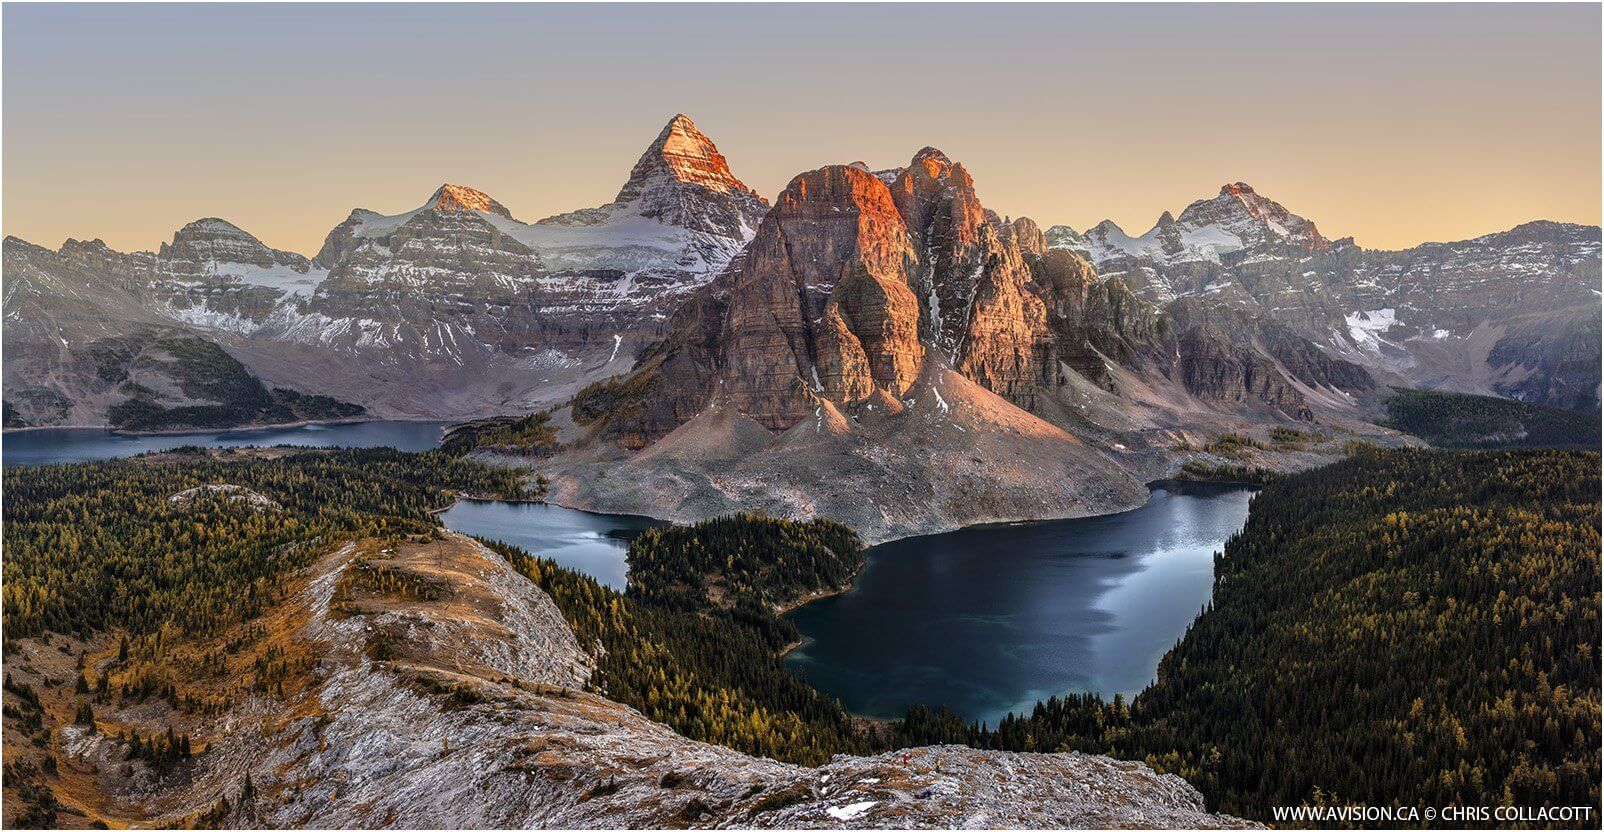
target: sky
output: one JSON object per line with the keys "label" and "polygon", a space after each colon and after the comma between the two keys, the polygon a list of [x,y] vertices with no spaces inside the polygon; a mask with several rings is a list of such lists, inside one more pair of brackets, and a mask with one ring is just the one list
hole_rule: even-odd
{"label": "sky", "polygon": [[1237,180],[1317,223],[1323,233],[1379,249],[1473,237],[1539,218],[1596,224],[1600,221],[1600,8],[1596,5],[718,5],[4,5],[0,217],[5,232],[53,248],[69,237],[103,239],[118,250],[153,249],[186,222],[209,215],[227,218],[272,246],[311,254],[355,206],[392,214],[418,207],[442,181],[484,189],[524,221],[610,201],[639,155],[671,116],[684,111],[718,144],[736,175],[771,200],[797,172],[860,159],[877,168],[904,164],[921,146],[935,145],[970,169],[983,203],[999,213],[1084,229],[1108,217],[1132,234]]}

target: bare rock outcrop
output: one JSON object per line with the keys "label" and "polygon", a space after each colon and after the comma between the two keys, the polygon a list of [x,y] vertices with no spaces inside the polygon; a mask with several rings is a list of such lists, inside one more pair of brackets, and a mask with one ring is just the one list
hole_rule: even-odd
{"label": "bare rock outcrop", "polygon": [[922,331],[947,362],[987,388],[1029,408],[1043,365],[1044,312],[1039,300],[1025,289],[1030,277],[1014,226],[1001,223],[981,205],[968,171],[935,148],[921,149],[889,187],[919,258],[914,284],[923,302]]}
{"label": "bare rock outcrop", "polygon": [[739,268],[730,275],[724,345],[724,389],[738,408],[771,429],[784,430],[812,412],[822,397],[843,403],[863,400],[877,387],[899,397],[920,371],[925,352],[918,338],[918,306],[908,283],[914,260],[908,237],[883,183],[851,166],[835,166],[799,175],[778,198]]}
{"label": "bare rock outcrop", "polygon": [[[184,771],[158,776],[142,762],[125,762],[124,748],[108,735],[71,724],[60,731],[64,764],[90,769],[85,788],[97,791],[92,815],[130,825],[181,824],[207,812],[224,827],[309,828],[675,828],[1140,827],[1241,828],[1250,824],[1206,811],[1200,794],[1176,775],[1157,775],[1141,764],[1079,754],[1019,754],[938,745],[865,757],[838,756],[816,769],[787,764],[688,739],[586,689],[591,660],[550,598],[500,558],[467,539],[450,533],[444,540],[375,550],[372,540],[325,556],[272,621],[294,629],[294,643],[315,658],[316,682],[287,698],[255,692],[216,716],[191,718],[189,728],[206,747]],[[350,571],[375,563],[431,583],[438,599],[354,599],[341,590]],[[160,709],[101,709],[100,717],[156,733]]]}

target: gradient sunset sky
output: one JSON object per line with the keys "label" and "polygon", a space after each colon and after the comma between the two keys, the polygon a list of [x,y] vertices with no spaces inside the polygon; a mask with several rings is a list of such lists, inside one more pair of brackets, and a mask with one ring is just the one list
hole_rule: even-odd
{"label": "gradient sunset sky", "polygon": [[609,201],[646,145],[673,114],[685,111],[716,142],[738,176],[770,199],[798,172],[861,159],[878,168],[904,164],[919,147],[933,144],[970,168],[984,204],[1000,213],[1083,229],[1109,217],[1136,235],[1159,216],[1239,180],[1316,222],[1323,233],[1383,249],[1476,236],[1538,218],[1600,222],[1600,8],[1595,5],[1258,6],[1254,5],[387,6],[11,6],[4,7],[3,231],[46,246],[98,236],[119,250],[153,249],[182,224],[205,215],[227,218],[274,246],[310,254],[354,206],[392,214],[418,207],[442,181],[486,190],[524,221]]}

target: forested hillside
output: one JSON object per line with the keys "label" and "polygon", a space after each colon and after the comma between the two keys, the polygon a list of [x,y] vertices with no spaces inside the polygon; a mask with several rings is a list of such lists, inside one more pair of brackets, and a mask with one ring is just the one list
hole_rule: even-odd
{"label": "forested hillside", "polygon": [[[439,453],[407,454],[391,450],[210,452],[191,449],[115,462],[4,469],[4,621],[7,640],[49,631],[77,635],[104,629],[122,629],[138,635],[170,626],[187,633],[204,633],[253,616],[275,597],[281,578],[316,555],[320,543],[435,528],[429,511],[449,504],[461,490],[492,497],[522,494],[522,473],[483,465]],[[237,486],[267,499],[254,502],[214,486]]]}
{"label": "forested hillside", "polygon": [[1571,410],[1503,398],[1434,391],[1397,388],[1386,403],[1391,426],[1420,437],[1440,447],[1471,448],[1537,447],[1598,450],[1601,443],[1601,422],[1599,409]]}
{"label": "forested hillside", "polygon": [[1040,703],[1033,714],[987,729],[923,708],[912,711],[903,729],[907,741],[952,741],[1019,750],[1081,749],[1141,759],[1191,779],[1220,811],[1268,820],[1271,807],[1321,801],[1378,805],[1595,805],[1600,801],[1600,597],[1599,454],[1549,451],[1475,452],[1367,450],[1344,462],[1271,483],[1255,498],[1247,525],[1218,559],[1213,602],[1159,666],[1158,681],[1130,703],[1077,696]]}
{"label": "forested hillside", "polygon": [[557,431],[550,423],[550,413],[541,411],[522,418],[500,417],[482,419],[450,426],[439,449],[453,453],[477,451],[524,456],[546,456],[558,449]]}
{"label": "forested hillside", "polygon": [[[432,532],[437,526],[430,513],[463,492],[490,497],[523,497],[525,472],[483,465],[443,452],[251,450],[217,452],[191,449],[115,462],[6,469],[4,629],[9,640],[53,632],[81,636],[104,631],[127,636],[132,656],[117,678],[138,678],[134,697],[170,689],[158,657],[177,638],[202,644],[230,627],[256,618],[282,599],[288,577],[343,541]],[[490,544],[554,598],[585,645],[599,644],[597,688],[690,736],[773,757],[818,763],[835,753],[869,748],[841,707],[786,670],[779,655],[798,635],[771,607],[805,594],[841,587],[861,566],[863,544],[849,529],[826,521],[796,522],[744,515],[641,539],[629,557],[648,581],[670,589],[621,594],[577,573],[498,544]],[[670,582],[666,576],[681,568],[720,577],[705,586]],[[265,668],[261,678],[278,678],[283,668]]]}
{"label": "forested hillside", "polygon": [[[1599,454],[1555,451],[1472,452],[1362,449],[1348,461],[1271,482],[1255,499],[1248,523],[1218,561],[1213,602],[1159,666],[1159,681],[1131,702],[1076,695],[1052,699],[997,726],[973,726],[939,710],[915,708],[903,723],[869,728],[787,669],[779,657],[797,631],[772,611],[802,596],[842,588],[862,562],[861,542],[841,525],[743,516],[641,535],[630,550],[632,588],[625,594],[514,548],[492,546],[550,595],[596,661],[596,689],[689,736],[780,759],[817,764],[833,755],[939,742],[1034,751],[1081,750],[1138,759],[1187,777],[1219,811],[1268,820],[1271,806],[1323,801],[1380,805],[1597,804],[1599,768]],[[5,471],[5,629],[10,640],[46,633],[127,635],[111,672],[79,680],[86,705],[172,695],[162,658],[179,639],[201,646],[273,607],[291,573],[342,540],[434,533],[430,512],[461,492],[510,497],[521,493],[521,474],[438,453],[275,451],[176,452],[117,462]],[[293,684],[300,659],[266,652],[248,672],[255,686]],[[227,707],[177,698],[175,708]]]}
{"label": "forested hillside", "polygon": [[843,588],[863,565],[863,543],[849,528],[824,520],[802,522],[751,515],[738,515],[691,525],[651,528],[631,541],[627,556],[630,567],[628,592],[618,593],[587,577],[512,547],[487,541],[555,600],[583,644],[597,645],[597,689],[694,739],[720,743],[754,754],[810,764],[826,762],[832,754],[878,748],[883,738],[858,730],[840,704],[818,692],[784,666],[780,653],[800,637],[794,626],[773,611],[803,596]]}
{"label": "forested hillside", "polygon": [[583,645],[596,645],[597,672],[592,682],[600,693],[626,704],[692,738],[727,745],[746,752],[799,763],[820,764],[836,753],[869,751],[876,747],[875,737],[855,731],[851,717],[834,701],[815,690],[785,667],[779,653],[798,636],[793,626],[744,596],[729,610],[713,608],[682,593],[654,601],[612,590],[583,575],[504,544],[485,541],[553,598]]}
{"label": "forested hillside", "polygon": [[95,377],[101,384],[114,385],[124,399],[106,409],[106,420],[116,428],[135,431],[233,427],[243,425],[354,418],[365,413],[365,407],[322,395],[307,394],[281,387],[269,387],[216,343],[199,337],[149,331],[123,337],[100,339],[89,346]]}

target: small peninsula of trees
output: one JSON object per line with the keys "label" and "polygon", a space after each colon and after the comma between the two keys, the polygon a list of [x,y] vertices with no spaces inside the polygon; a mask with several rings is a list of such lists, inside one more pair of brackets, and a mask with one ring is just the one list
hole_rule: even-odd
{"label": "small peninsula of trees", "polygon": [[801,598],[840,589],[848,584],[865,563],[863,543],[849,527],[827,520],[791,521],[750,514],[739,514],[688,525],[654,526],[635,538],[629,548],[630,594],[664,605],[695,609],[713,605],[727,609],[744,602],[767,608],[786,606]]}

